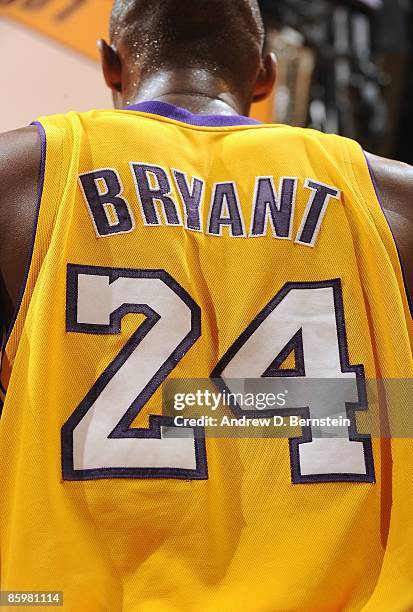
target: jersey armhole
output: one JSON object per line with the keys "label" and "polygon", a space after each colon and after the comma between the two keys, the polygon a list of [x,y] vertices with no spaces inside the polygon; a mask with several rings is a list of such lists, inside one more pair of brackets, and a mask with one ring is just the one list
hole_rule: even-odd
{"label": "jersey armhole", "polygon": [[399,285],[405,311],[411,327],[411,331],[413,334],[413,306],[412,297],[408,288],[403,264],[395,237],[385,214],[383,205],[374,174],[368,159],[366,153],[358,142],[342,139],[343,147],[346,161],[346,165],[351,171],[354,181],[356,191],[359,198],[366,208],[372,221],[377,229],[389,254],[397,279]]}
{"label": "jersey armhole", "polygon": [[[4,400],[12,368],[24,323],[38,276],[44,259],[54,223],[55,214],[54,207],[49,204],[45,206],[44,197],[45,185],[50,183],[50,177],[54,175],[54,181],[58,181],[59,186],[55,201],[59,201],[61,191],[62,141],[61,130],[54,126],[46,131],[44,125],[39,121],[34,121],[31,125],[36,126],[39,132],[41,147],[41,157],[39,171],[37,202],[30,246],[25,272],[10,324],[3,338],[0,367],[0,400]],[[59,172],[55,172],[58,167]]]}
{"label": "jersey armhole", "polygon": [[365,159],[371,180],[376,196],[378,202],[382,211],[383,215],[392,237],[397,254],[403,281],[403,285],[405,290],[406,297],[410,312],[410,314],[413,318],[413,297],[410,292],[407,282],[407,279],[405,269],[400,253],[396,239],[390,224],[387,219],[381,196],[374,173],[366,153],[363,149],[363,155]]}
{"label": "jersey armhole", "polygon": [[40,208],[43,193],[46,161],[46,135],[45,130],[41,123],[37,121],[30,123],[38,129],[41,145],[41,156],[39,172],[37,202],[34,223],[30,245],[29,254],[22,284],[20,288],[18,296],[11,321],[4,338],[3,347],[6,348],[7,344],[15,325],[20,309],[27,283],[32,260],[39,218]]}

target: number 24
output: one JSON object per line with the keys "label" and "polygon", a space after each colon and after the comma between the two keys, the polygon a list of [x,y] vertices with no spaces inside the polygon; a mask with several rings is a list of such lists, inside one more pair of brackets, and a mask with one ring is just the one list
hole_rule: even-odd
{"label": "number 24", "polygon": [[[101,334],[120,334],[122,318],[129,313],[141,313],[147,318],[131,336],[120,352],[101,375],[62,428],[62,471],[65,480],[85,480],[101,478],[161,478],[208,479],[206,448],[203,430],[189,428],[190,436],[173,438],[164,435],[164,428],[173,426],[172,418],[150,415],[148,429],[131,428],[131,424],[146,403],[201,335],[201,310],[189,295],[166,271],[94,267],[69,264],[67,276],[67,332]],[[299,375],[315,378],[349,378],[352,382],[353,394],[342,410],[351,422],[347,438],[313,438],[309,429],[302,437],[289,440],[292,483],[344,481],[374,482],[374,468],[370,436],[358,434],[353,411],[366,409],[363,366],[350,366],[348,359],[341,281],[288,283],[267,305],[228,350],[210,376],[230,385],[231,379],[252,378],[277,375],[275,364],[296,345],[303,362]]]}

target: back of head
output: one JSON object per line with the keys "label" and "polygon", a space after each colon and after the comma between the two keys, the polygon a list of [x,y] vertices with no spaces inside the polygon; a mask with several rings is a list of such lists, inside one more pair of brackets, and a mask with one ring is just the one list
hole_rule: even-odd
{"label": "back of head", "polygon": [[158,69],[201,68],[212,70],[219,76],[230,82],[239,83],[254,78],[259,65],[264,39],[264,29],[258,5],[256,0],[115,0],[111,21],[111,41],[116,46],[122,45],[127,55],[128,62],[139,65],[141,72],[154,71]]}

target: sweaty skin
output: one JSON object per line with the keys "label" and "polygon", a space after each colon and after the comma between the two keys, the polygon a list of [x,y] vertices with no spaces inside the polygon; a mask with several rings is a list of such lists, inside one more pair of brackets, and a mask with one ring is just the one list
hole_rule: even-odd
{"label": "sweaty skin", "polygon": [[[0,305],[3,326],[7,329],[10,325],[21,287],[24,283],[25,272],[31,253],[31,246],[36,217],[41,157],[41,144],[37,127],[32,126],[0,135]],[[164,101],[185,108],[194,113],[207,114],[238,114],[246,109],[245,89],[240,92],[229,91],[221,79],[207,72],[178,70],[158,71],[156,75],[140,82],[134,96],[122,96],[121,66],[116,64],[120,60],[113,50],[102,41],[100,46],[103,58],[103,68],[106,81],[115,93],[115,106],[120,107],[147,99]],[[397,244],[411,296],[413,289],[413,166],[367,154],[379,190],[383,207]],[[272,89],[275,78],[274,58],[269,56],[264,59],[258,72],[255,88],[249,97],[250,103],[267,95]]]}

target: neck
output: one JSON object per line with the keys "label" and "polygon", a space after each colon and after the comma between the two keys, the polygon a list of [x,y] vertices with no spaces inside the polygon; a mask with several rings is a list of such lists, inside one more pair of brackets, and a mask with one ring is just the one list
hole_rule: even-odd
{"label": "neck", "polygon": [[157,100],[169,103],[186,109],[195,114],[249,115],[250,103],[242,99],[241,95],[236,92],[222,79],[213,75],[209,71],[201,69],[182,69],[171,71],[159,71],[154,75],[148,76],[140,79],[138,90],[130,94],[127,90],[119,105],[123,107],[149,100]]}

